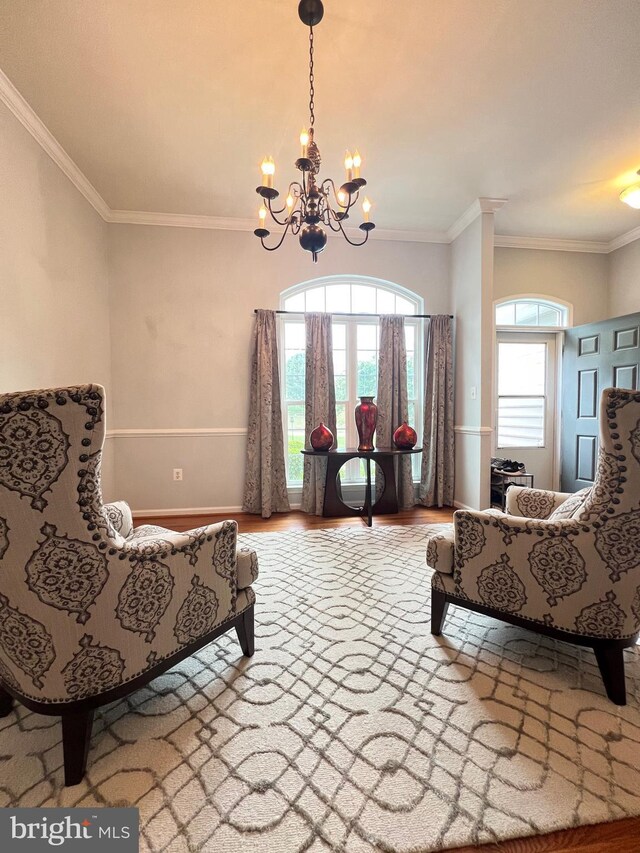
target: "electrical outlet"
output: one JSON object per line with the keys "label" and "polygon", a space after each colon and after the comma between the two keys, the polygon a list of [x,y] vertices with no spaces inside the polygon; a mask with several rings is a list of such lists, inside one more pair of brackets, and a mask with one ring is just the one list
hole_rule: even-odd
{"label": "electrical outlet", "polygon": [[472,386],[470,390],[470,395],[472,400],[475,400],[477,397],[477,388],[476,386]]}
{"label": "electrical outlet", "polygon": [[181,468],[174,468],[173,471],[173,481],[180,482],[183,480],[183,469]]}

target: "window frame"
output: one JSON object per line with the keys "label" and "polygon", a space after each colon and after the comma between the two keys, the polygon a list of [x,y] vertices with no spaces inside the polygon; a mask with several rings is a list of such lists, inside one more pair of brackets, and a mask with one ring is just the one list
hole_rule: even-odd
{"label": "window frame", "polygon": [[[424,301],[422,297],[402,286],[389,281],[372,277],[355,275],[336,275],[311,279],[292,286],[280,293],[279,308],[290,313],[278,315],[277,327],[279,351],[279,369],[282,388],[281,393],[281,404],[285,451],[285,466],[287,489],[300,490],[302,480],[291,480],[289,476],[289,456],[288,452],[289,430],[289,406],[304,405],[304,401],[288,400],[286,396],[286,369],[285,326],[288,322],[304,325],[304,310],[294,311],[286,308],[286,301],[309,290],[338,284],[349,285],[360,285],[377,288],[391,293],[411,303],[414,314],[401,314],[405,319],[405,327],[410,324],[414,327],[414,351],[413,396],[407,402],[414,407],[415,426],[420,442],[422,433],[424,364],[424,333],[422,320],[413,315],[424,313]],[[357,388],[357,326],[369,324],[379,327],[378,312],[355,313],[330,311],[334,318],[333,323],[346,325],[347,399],[345,406],[345,440],[347,446],[357,446],[357,434],[353,411],[349,412],[352,402],[354,408],[358,401]],[[357,484],[364,481],[353,476],[359,460],[355,460],[348,471],[346,467],[341,470],[346,474],[345,483]],[[419,482],[419,466],[413,469],[414,482]],[[416,454],[412,459],[414,466],[420,457]]]}
{"label": "window frame", "polygon": [[[495,300],[493,304],[494,311],[493,316],[495,328],[501,331],[524,331],[559,332],[572,326],[573,320],[573,305],[565,301],[548,295],[528,293],[509,296]],[[561,320],[560,325],[528,324],[502,324],[497,322],[497,312],[499,308],[509,305],[516,305],[525,304],[541,306],[559,311]]]}

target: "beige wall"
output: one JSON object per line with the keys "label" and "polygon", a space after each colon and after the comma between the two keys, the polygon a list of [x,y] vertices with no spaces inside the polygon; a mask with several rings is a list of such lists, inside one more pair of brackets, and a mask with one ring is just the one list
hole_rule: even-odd
{"label": "beige wall", "polygon": [[640,238],[613,252],[608,256],[609,266],[609,311],[608,316],[615,317],[640,311]]}
{"label": "beige wall", "polygon": [[528,293],[554,297],[573,304],[573,326],[606,318],[609,310],[608,287],[608,256],[604,254],[508,248],[496,248],[494,254],[494,300]]}
{"label": "beige wall", "polygon": [[[8,109],[0,102],[0,392],[91,382],[103,383],[110,390],[110,350],[106,224]],[[110,494],[112,465],[108,449],[105,458],[105,493]]]}
{"label": "beige wall", "polygon": [[[393,281],[423,296],[428,313],[449,313],[449,249],[447,245],[374,240],[359,250],[332,238],[316,266],[293,240],[273,254],[265,253],[252,233],[164,227],[114,225],[109,228],[109,247],[116,427],[121,430],[207,429],[207,435],[120,435],[113,439],[117,449],[116,477],[119,491],[137,509],[162,509],[178,507],[235,507],[241,504],[246,436],[241,432],[247,425],[251,335],[256,307],[277,308],[281,290],[314,277],[338,274],[366,275]],[[183,467],[183,481],[175,484],[170,477],[174,468]]]}

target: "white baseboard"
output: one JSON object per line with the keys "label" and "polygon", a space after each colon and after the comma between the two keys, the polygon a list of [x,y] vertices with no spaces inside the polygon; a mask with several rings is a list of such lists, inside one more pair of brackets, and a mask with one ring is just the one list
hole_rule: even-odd
{"label": "white baseboard", "polygon": [[131,511],[134,518],[145,516],[163,517],[185,515],[216,515],[242,512],[242,508],[238,506],[221,507],[188,507],[157,509],[144,509]]}
{"label": "white baseboard", "polygon": [[[225,506],[220,507],[186,507],[163,509],[151,509],[133,510],[132,513],[133,518],[153,516],[154,517],[186,516],[195,515],[230,515],[243,512],[241,506]],[[290,510],[301,510],[301,504],[299,503],[290,503]]]}
{"label": "white baseboard", "polygon": [[454,500],[453,504],[456,509],[460,509],[470,511],[477,511],[472,507],[467,505],[456,500]]}

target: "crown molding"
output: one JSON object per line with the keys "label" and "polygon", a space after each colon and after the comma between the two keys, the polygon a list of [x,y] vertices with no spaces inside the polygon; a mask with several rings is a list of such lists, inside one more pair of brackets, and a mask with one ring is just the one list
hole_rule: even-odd
{"label": "crown molding", "polygon": [[507,203],[507,199],[480,197],[474,201],[460,217],[450,227],[447,232],[448,242],[452,242],[474,221],[483,213],[495,213]]}
{"label": "crown molding", "polygon": [[108,221],[110,210],[106,202],[59,143],[4,73],[0,69],[0,99],[20,122],[104,220]]}
{"label": "crown molding", "polygon": [[496,235],[494,245],[503,248],[534,249],[541,250],[574,252],[595,253],[605,254],[609,252],[609,243],[605,242],[577,240],[570,239],[538,237],[504,236]]}
{"label": "crown molding", "polygon": [[253,232],[256,226],[254,220],[248,219],[200,215],[163,213],[143,211],[115,210],[109,210],[107,221],[114,224],[127,224],[217,230],[225,230],[249,232]]}
{"label": "crown molding", "polygon": [[630,243],[640,239],[640,226],[639,226],[611,240],[608,244],[608,251],[611,252],[616,250]]}
{"label": "crown molding", "polygon": [[[103,198],[22,96],[4,72],[0,68],[0,99],[103,219],[106,223],[144,225],[252,232],[256,223],[251,219],[198,215],[119,210],[112,210]],[[475,200],[447,231],[375,229],[370,235],[370,239],[395,241],[445,244],[452,243],[481,213],[494,213],[507,203],[506,199],[482,197]],[[503,236],[495,235],[495,247],[528,248],[556,251],[610,253],[640,238],[640,226],[607,242],[572,240],[557,238]],[[362,237],[359,229],[346,229],[349,236]],[[338,236],[335,232],[330,231],[328,236]]]}
{"label": "crown molding", "polygon": [[[256,226],[254,219],[231,218],[203,215],[175,214],[139,211],[111,210],[106,221],[115,224],[127,224],[219,230],[226,230],[244,232],[253,232]],[[377,228],[370,233],[369,239],[406,242],[449,243],[447,233],[438,231],[398,230]],[[363,234],[357,228],[345,229],[348,235],[360,239]],[[329,230],[327,235],[332,238],[340,233]],[[272,234],[282,234],[282,228],[274,228]]]}

